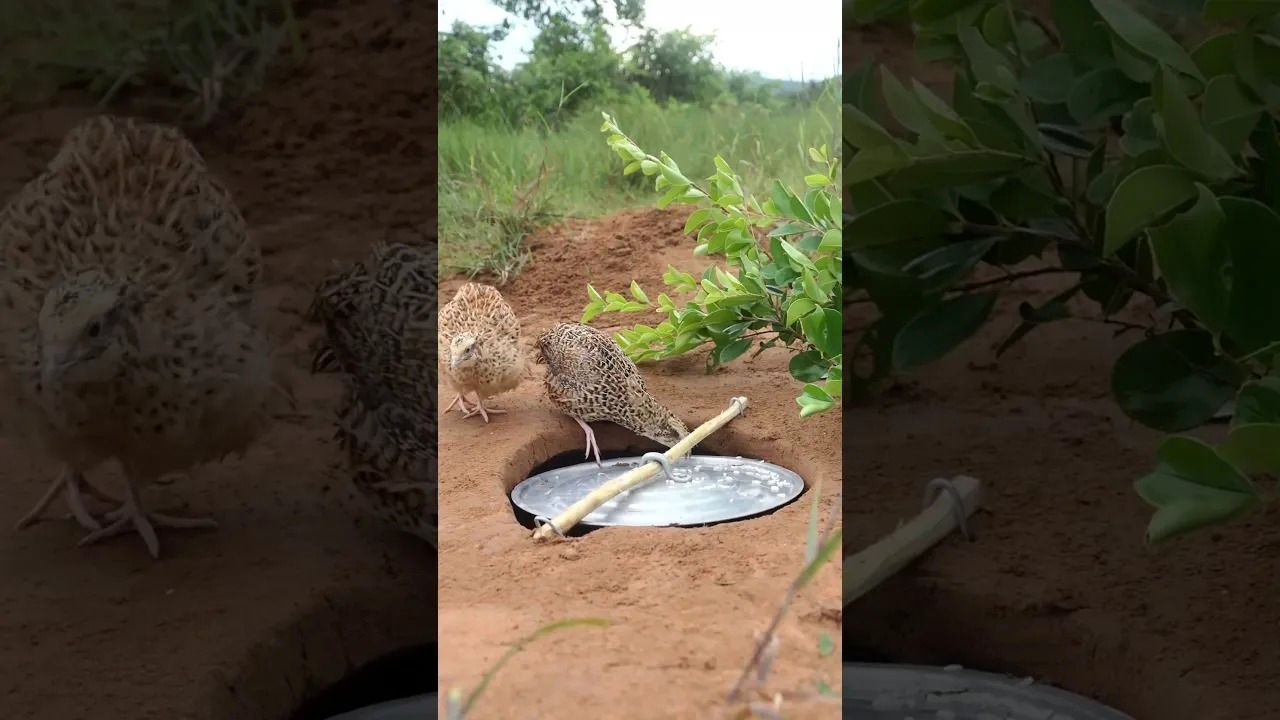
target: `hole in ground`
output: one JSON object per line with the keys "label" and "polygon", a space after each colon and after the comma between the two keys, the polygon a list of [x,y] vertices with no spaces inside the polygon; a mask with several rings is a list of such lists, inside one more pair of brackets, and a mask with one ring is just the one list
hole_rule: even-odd
{"label": "hole in ground", "polygon": [[333,685],[321,691],[294,712],[289,720],[325,720],[341,714],[391,701],[436,692],[437,664],[437,646],[431,643],[394,651],[357,669]]}
{"label": "hole in ground", "polygon": [[1131,628],[1087,608],[1072,608],[1054,603],[1033,603],[991,596],[991,584],[975,580],[971,586],[941,587],[911,575],[910,568],[845,608],[843,657],[846,662],[904,664],[934,666],[961,665],[966,669],[1033,678],[1037,684],[1050,685],[1093,700],[1137,718],[1189,717],[1186,710],[1202,705],[1177,677],[1149,662],[1153,653],[1140,651],[1144,644]]}
{"label": "hole in ground", "polygon": [[[518,523],[531,530],[535,528],[534,515],[515,504],[511,496],[515,487],[529,477],[551,470],[582,464],[591,460],[584,458],[585,442],[575,423],[573,432],[543,433],[509,462],[502,479],[507,500]],[[746,521],[771,514],[804,496],[808,490],[807,477],[802,468],[793,467],[788,453],[761,452],[761,450],[778,450],[773,444],[746,437],[727,426],[694,448],[694,455],[756,458],[796,472],[807,483],[797,496],[781,504],[752,515],[721,521],[726,522]],[[667,448],[608,423],[599,423],[594,426],[602,460],[640,456],[651,451],[664,452]],[[565,534],[570,537],[579,537],[604,528],[579,523]],[[702,527],[720,523],[706,523]]]}
{"label": "hole in ground", "polygon": [[436,564],[423,565],[421,542],[406,535],[389,535],[385,558],[389,565],[346,577],[343,586],[314,591],[309,599],[295,604],[293,616],[269,627],[238,661],[221,665],[209,673],[204,692],[207,720],[313,720],[322,720],[352,704],[369,700],[367,704],[436,691]]}

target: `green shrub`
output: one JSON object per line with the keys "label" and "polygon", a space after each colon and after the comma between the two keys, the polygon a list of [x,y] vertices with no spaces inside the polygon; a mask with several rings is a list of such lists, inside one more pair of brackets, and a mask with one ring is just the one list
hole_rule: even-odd
{"label": "green shrub", "polygon": [[[1046,323],[1082,318],[1144,335],[1116,360],[1112,378],[1114,397],[1127,415],[1148,427],[1173,434],[1208,424],[1235,400],[1230,436],[1220,447],[1179,435],[1165,440],[1155,472],[1137,481],[1137,492],[1157,509],[1147,531],[1152,542],[1233,516],[1272,499],[1251,477],[1280,472],[1280,381],[1274,377],[1280,334],[1280,144],[1275,115],[1280,99],[1280,10],[1274,3],[1207,2],[1154,3],[1165,10],[1150,17],[1123,0],[1054,0],[1051,26],[1013,2],[910,3],[920,56],[954,66],[954,94],[949,104],[918,82],[906,84],[887,71],[866,65],[850,79],[843,130],[854,153],[843,172],[853,210],[848,229],[855,296],[875,303],[881,315],[860,342],[871,351],[871,371],[855,378],[863,382],[938,359],[985,323],[1001,286],[1030,275],[1062,273],[1072,280],[1047,303],[1020,305],[1021,319],[1000,348],[1000,353]],[[1200,17],[1212,30],[1189,50],[1161,26],[1187,26]],[[1136,295],[1147,298],[1159,308],[1148,322],[1135,322],[1117,317]],[[995,278],[973,283],[969,278],[978,268],[996,268]]]}
{"label": "green shrub", "polygon": [[713,264],[698,278],[671,266],[662,278],[671,292],[690,297],[680,305],[664,292],[652,300],[634,280],[629,289],[632,300],[615,291],[600,292],[588,285],[589,302],[581,319],[584,323],[605,312],[659,312],[666,318],[654,326],[639,324],[618,333],[617,340],[624,351],[636,361],[670,358],[712,344],[707,360],[708,371],[739,358],[754,347],[757,354],[771,347],[784,347],[795,353],[789,364],[791,375],[805,385],[797,399],[802,417],[830,409],[842,397],[842,314],[841,203],[838,193],[838,157],[829,157],[827,145],[808,151],[812,162],[823,170],[805,177],[809,189],[801,196],[776,179],[764,201],[749,193],[727,161],[716,155],[715,172],[702,186],[687,178],[670,156],[647,154],[625,135],[608,113],[602,113],[609,146],[627,163],[623,174],[639,172],[655,179],[655,190],[662,193],[659,208],[675,202],[699,204],[685,224],[685,234],[697,234],[696,255],[722,256],[729,270]]}

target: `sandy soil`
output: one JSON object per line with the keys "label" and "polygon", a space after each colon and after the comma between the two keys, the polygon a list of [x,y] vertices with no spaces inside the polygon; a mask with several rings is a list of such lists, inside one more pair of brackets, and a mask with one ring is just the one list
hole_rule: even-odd
{"label": "sandy soil", "polygon": [[[601,617],[614,623],[607,629],[575,628],[544,638],[510,662],[481,703],[483,717],[553,717],[566,710],[591,718],[706,718],[723,699],[753,650],[753,632],[764,629],[802,563],[809,494],[765,517],[703,528],[604,528],[568,542],[535,543],[514,516],[506,493],[536,466],[559,453],[583,450],[582,432],[571,419],[553,410],[541,392],[542,366],[533,365],[532,339],[555,323],[580,317],[589,280],[599,288],[624,289],[633,278],[654,291],[667,264],[700,269],[681,230],[686,212],[637,209],[598,222],[570,221],[534,238],[534,264],[502,291],[522,321],[530,366],[522,385],[494,402],[509,412],[486,423],[452,413],[440,422],[440,628],[441,687],[471,686],[511,642],[548,622],[573,617]],[[801,421],[793,400],[797,388],[785,369],[789,354],[775,350],[705,375],[700,354],[642,367],[653,391],[692,427],[722,411],[734,395],[747,394],[751,408],[703,444],[711,452],[761,457],[798,471],[811,484],[822,478],[824,514],[837,503],[841,485],[838,411]],[[836,638],[841,624],[839,565],[826,568],[798,602],[780,632],[781,650],[772,679],[773,689],[813,690],[820,678],[839,688],[839,653],[823,658],[817,648],[822,632]],[[607,423],[596,429],[603,452],[659,447]],[[811,705],[794,707],[787,718],[837,718],[836,706]],[[442,286],[442,298],[451,297],[460,280]],[[611,330],[611,315],[593,323]],[[441,399],[453,397],[442,385]]]}
{"label": "sandy soil", "polygon": [[[435,635],[434,564],[428,547],[367,520],[350,494],[330,436],[336,388],[331,378],[308,376],[306,346],[314,331],[302,322],[313,286],[335,261],[362,256],[376,239],[434,243],[434,116],[435,19],[430,8],[384,0],[314,4],[302,23],[310,54],[302,67],[282,67],[252,104],[192,138],[230,184],[268,258],[266,300],[274,309],[271,326],[296,372],[299,413],[285,418],[244,458],[198,471],[190,482],[157,488],[144,497],[154,508],[215,516],[223,526],[215,532],[161,532],[161,560],[153,562],[136,536],[121,537],[83,550],[75,546],[81,531],[72,521],[53,520],[18,533],[8,529],[40,496],[56,467],[0,438],[0,666],[0,716],[17,719],[146,718],[286,718],[304,700],[356,667],[399,647],[430,643]],[[51,157],[63,132],[92,111],[84,99],[68,96],[53,107],[0,120],[0,197],[14,191]],[[108,488],[117,479],[114,467],[99,475]]]}
{"label": "sandy soil", "polygon": [[[1280,717],[1280,695],[1274,680],[1280,670],[1280,648],[1274,640],[1280,605],[1275,579],[1280,572],[1280,529],[1271,517],[1255,517],[1150,550],[1141,541],[1150,510],[1132,491],[1132,481],[1150,470],[1160,437],[1125,419],[1109,396],[1111,362],[1137,337],[1112,338],[1111,328],[1071,321],[1042,327],[996,363],[994,348],[1016,324],[1018,302],[1057,291],[1046,283],[1004,296],[991,325],[954,355],[903,382],[869,406],[850,409],[844,452],[853,489],[844,510],[849,550],[861,549],[919,511],[923,487],[932,477],[969,474],[983,480],[986,495],[971,544],[953,536],[913,567],[849,609],[846,656],[967,666],[1030,675],[1103,700],[1143,720],[1236,720]],[[899,38],[883,32],[865,37],[855,51],[890,61],[901,75],[910,67]]]}

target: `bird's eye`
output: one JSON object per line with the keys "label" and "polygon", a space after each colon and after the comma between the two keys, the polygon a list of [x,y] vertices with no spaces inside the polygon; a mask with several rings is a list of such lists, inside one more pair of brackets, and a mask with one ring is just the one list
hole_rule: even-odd
{"label": "bird's eye", "polygon": [[98,321],[94,321],[87,327],[87,333],[90,338],[97,338],[101,332],[101,323]]}

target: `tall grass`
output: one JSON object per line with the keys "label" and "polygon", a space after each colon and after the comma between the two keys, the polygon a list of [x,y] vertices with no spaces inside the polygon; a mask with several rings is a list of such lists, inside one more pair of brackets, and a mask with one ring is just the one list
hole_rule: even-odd
{"label": "tall grass", "polygon": [[[624,208],[653,205],[653,187],[639,173],[623,178],[619,159],[608,147],[600,133],[601,116],[595,111],[521,128],[487,125],[467,120],[442,122],[439,133],[439,201],[441,266],[444,273],[493,276],[501,284],[520,271],[529,258],[523,241],[538,227],[561,217],[600,217]],[[665,150],[690,178],[704,178],[714,173],[713,157],[718,154],[725,158],[747,182],[747,190],[766,195],[775,177],[794,188],[804,188],[803,177],[810,172],[806,148],[823,144],[839,149],[839,98],[830,92],[812,105],[768,109],[753,105],[706,107],[683,105],[660,106],[652,102],[629,100],[615,106],[597,108],[611,112],[641,146]]]}

